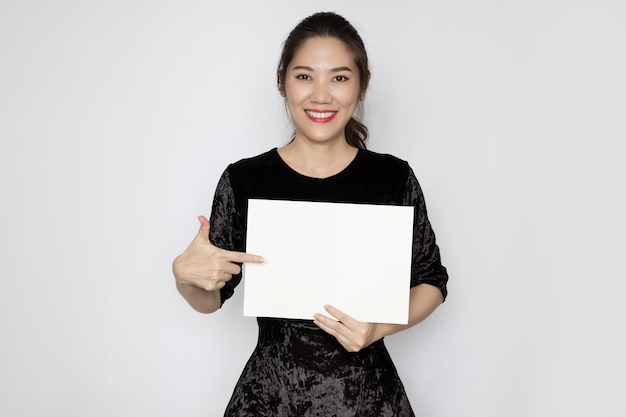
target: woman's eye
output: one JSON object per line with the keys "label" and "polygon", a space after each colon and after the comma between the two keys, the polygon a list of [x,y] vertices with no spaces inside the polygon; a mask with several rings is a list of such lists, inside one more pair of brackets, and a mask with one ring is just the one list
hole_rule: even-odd
{"label": "woman's eye", "polygon": [[301,80],[308,80],[311,78],[307,75],[305,74],[301,74],[296,76],[296,79]]}
{"label": "woman's eye", "polygon": [[335,77],[335,81],[340,82],[344,82],[348,80],[348,77],[347,77],[343,75],[339,75]]}

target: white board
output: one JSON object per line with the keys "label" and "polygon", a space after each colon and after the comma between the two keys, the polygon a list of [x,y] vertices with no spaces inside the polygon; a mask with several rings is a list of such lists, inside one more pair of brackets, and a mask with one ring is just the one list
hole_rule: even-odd
{"label": "white board", "polygon": [[244,269],[244,315],[249,316],[312,319],[314,313],[325,313],[324,305],[332,305],[360,321],[406,324],[408,320],[413,222],[413,207],[403,206],[286,201],[253,199],[249,201],[246,252],[264,256],[264,264],[245,264]]}

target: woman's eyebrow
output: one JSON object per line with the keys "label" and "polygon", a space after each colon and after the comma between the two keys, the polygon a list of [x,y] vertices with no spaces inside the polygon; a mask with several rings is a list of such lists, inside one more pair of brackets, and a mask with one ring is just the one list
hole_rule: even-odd
{"label": "woman's eyebrow", "polygon": [[[345,66],[341,67],[339,67],[331,69],[330,72],[340,72],[345,71],[352,72],[352,68]],[[309,71],[313,72],[315,70],[312,68],[307,66],[301,65],[299,65],[292,68],[292,71],[297,70],[302,70]]]}
{"label": "woman's eyebrow", "polygon": [[344,66],[342,67],[340,67],[332,69],[331,72],[340,72],[345,71],[352,72],[352,69],[350,67]]}

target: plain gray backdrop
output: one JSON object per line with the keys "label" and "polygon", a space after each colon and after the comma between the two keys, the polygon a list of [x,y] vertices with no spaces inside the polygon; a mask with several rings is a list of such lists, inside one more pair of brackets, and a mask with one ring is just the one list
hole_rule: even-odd
{"label": "plain gray backdrop", "polygon": [[196,314],[176,292],[170,264],[197,233],[197,214],[209,215],[216,180],[228,163],[286,144],[291,128],[275,84],[275,68],[283,39],[299,20],[316,11],[333,10],[345,15],[360,31],[370,54],[373,76],[366,102],[366,121],[371,131],[370,149],[399,156],[411,163],[421,183],[450,279],[448,301],[423,324],[386,339],[418,417],[625,416],[624,282],[624,153],[626,101],[626,4],[622,1],[511,0],[366,1],[270,1],[128,0],[90,1],[0,0],[0,414],[13,417],[220,416],[257,337],[255,319],[243,317],[241,291],[215,315]]}

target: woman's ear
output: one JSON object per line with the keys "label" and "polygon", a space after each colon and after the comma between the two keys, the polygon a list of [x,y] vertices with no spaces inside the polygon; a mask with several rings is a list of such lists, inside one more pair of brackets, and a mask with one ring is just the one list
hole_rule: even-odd
{"label": "woman's ear", "polygon": [[361,92],[359,98],[360,101],[364,101],[366,96],[366,95],[370,80],[371,80],[371,72],[367,77],[367,81],[363,87],[362,86]]}

